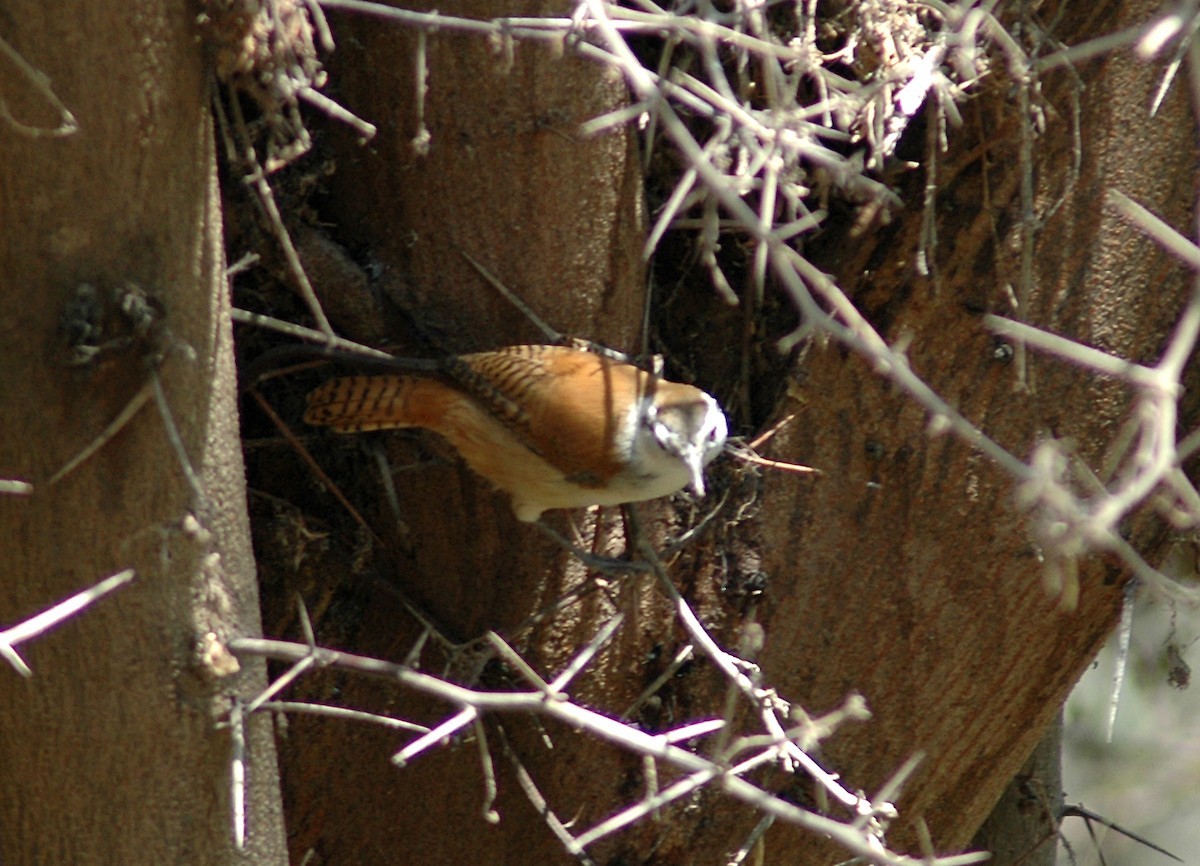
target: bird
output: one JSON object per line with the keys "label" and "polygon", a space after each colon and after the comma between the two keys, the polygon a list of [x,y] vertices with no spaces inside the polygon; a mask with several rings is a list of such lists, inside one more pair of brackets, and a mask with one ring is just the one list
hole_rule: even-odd
{"label": "bird", "polygon": [[550,345],[522,345],[422,362],[413,360],[414,372],[346,376],[330,380],[308,394],[304,422],[344,433],[415,427],[430,430],[449,440],[471,469],[511,496],[514,513],[519,521],[534,522],[547,510],[639,502],[670,495],[689,485],[698,496],[705,495],[704,469],[723,449],[728,432],[727,419],[715,398],[695,386],[669,381],[615,358],[582,349]]}

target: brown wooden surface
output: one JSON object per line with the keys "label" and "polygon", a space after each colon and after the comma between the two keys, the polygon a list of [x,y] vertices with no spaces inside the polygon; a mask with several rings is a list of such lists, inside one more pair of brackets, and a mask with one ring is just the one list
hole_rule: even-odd
{"label": "brown wooden surface", "polygon": [[[808,355],[798,408],[804,421],[783,431],[773,453],[804,457],[827,472],[820,483],[802,488],[780,476],[766,477],[764,513],[780,515],[779,523],[763,527],[769,573],[789,573],[767,626],[772,657],[809,659],[790,688],[811,710],[833,703],[849,688],[862,691],[876,715],[875,721],[828,745],[825,756],[870,790],[917,749],[929,756],[900,805],[907,818],[925,817],[941,846],[963,846],[1032,749],[1115,622],[1126,572],[1113,560],[1093,556],[1081,569],[1083,588],[1078,610],[1062,613],[1041,591],[1042,566],[1015,503],[1012,480],[950,438],[929,438],[926,415],[860,363],[833,349]],[[1018,284],[1018,135],[1010,105],[984,99],[968,107],[967,122],[987,146],[953,150],[940,166],[941,292],[912,277],[906,253],[916,245],[918,212],[827,263],[889,342],[911,333],[911,366],[953,405],[1016,454],[1025,455],[1047,434],[1072,441],[1093,467],[1099,466],[1127,411],[1125,389],[1054,359],[1031,356],[1032,393],[1015,391],[1016,371],[993,353],[997,344],[979,324],[980,311],[1012,315],[1003,287]],[[1124,191],[1185,232],[1192,223],[1195,146],[1185,101],[1178,92],[1153,123],[1145,115],[1159,77],[1155,69],[1124,56],[1083,66],[1081,175],[1070,185],[1069,117],[1074,81],[1065,71],[1043,76],[1049,128],[1036,144],[1035,214],[1043,214],[1066,193],[1066,199],[1038,233],[1034,262],[1035,287],[1024,320],[1137,361],[1154,362],[1187,294],[1176,263],[1104,205],[1108,189]],[[1142,18],[1131,4],[1109,4],[1101,10],[1069,10],[1060,25],[1067,43]],[[1134,521],[1124,527],[1138,543],[1152,546],[1156,526]]]}
{"label": "brown wooden surface", "polygon": [[[216,681],[205,673],[200,656],[204,634],[256,633],[258,625],[257,587],[245,511],[214,151],[204,64],[191,7],[167,3],[6,3],[1,35],[39,72],[78,119],[80,131],[68,138],[28,138],[0,120],[0,477],[25,478],[36,486],[31,498],[0,497],[0,624],[11,625],[125,567],[137,568],[137,580],[50,632],[19,648],[35,673],[26,681],[5,664],[0,669],[0,853],[4,864],[285,863],[271,726],[259,718],[249,729],[251,839],[246,853],[234,851],[231,828],[229,732],[216,729],[233,693],[252,694],[263,682],[263,667],[251,663],[245,676]],[[94,368],[68,368],[59,324],[68,300],[85,280],[98,288],[116,327],[111,291],[132,281],[162,304],[175,348],[163,369],[164,388],[185,446],[205,488],[208,505],[197,510],[152,401],[97,455],[51,489],[44,481],[99,434],[149,379],[138,351],[115,352]],[[10,112],[26,124],[53,128],[59,117],[6,60],[4,99]],[[207,537],[181,531],[187,512],[194,511]]]}

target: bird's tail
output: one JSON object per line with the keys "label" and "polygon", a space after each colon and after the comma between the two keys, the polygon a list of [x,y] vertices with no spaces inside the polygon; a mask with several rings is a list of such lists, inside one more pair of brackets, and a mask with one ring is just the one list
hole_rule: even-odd
{"label": "bird's tail", "polygon": [[308,394],[304,422],[316,426],[327,426],[339,433],[348,433],[410,427],[421,427],[437,430],[446,410],[446,401],[454,396],[449,388],[438,381],[426,378],[394,375],[359,376],[332,379]]}

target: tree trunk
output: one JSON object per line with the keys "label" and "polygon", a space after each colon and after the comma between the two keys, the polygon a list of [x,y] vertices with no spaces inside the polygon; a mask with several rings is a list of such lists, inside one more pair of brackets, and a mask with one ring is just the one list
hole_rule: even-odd
{"label": "tree trunk", "polygon": [[[1066,612],[1041,587],[1046,570],[1026,516],[1016,506],[1014,480],[951,437],[931,437],[928,415],[863,364],[835,350],[812,350],[804,361],[802,385],[781,411],[802,414],[775,439],[771,456],[802,459],[826,473],[807,486],[779,474],[764,477],[762,537],[776,593],[768,630],[768,672],[812,712],[833,705],[848,689],[862,692],[876,716],[826,745],[825,759],[870,792],[916,750],[927,756],[899,803],[902,821],[889,838],[900,844],[910,838],[907,822],[924,817],[940,852],[964,847],[1030,754],[1115,624],[1128,574],[1113,557],[1094,556],[1080,564],[1080,605]],[[1041,74],[1046,129],[1034,142],[1032,291],[1014,311],[1006,286],[1020,297],[1021,123],[1009,92],[994,92],[967,105],[961,137],[938,161],[938,248],[933,253],[941,285],[913,276],[911,257],[919,242],[922,215],[915,204],[887,228],[824,251],[822,259],[889,343],[911,337],[910,364],[948,402],[1012,452],[1026,458],[1040,440],[1065,439],[1096,470],[1112,457],[1130,406],[1128,389],[1055,358],[1029,353],[1025,388],[1003,344],[980,326],[981,312],[1011,316],[1137,362],[1154,363],[1189,294],[1188,274],[1169,256],[1106,205],[1109,190],[1123,191],[1187,234],[1194,223],[1195,145],[1185,92],[1177,86],[1153,120],[1146,116],[1162,72],[1123,52],[1076,66]],[[1107,3],[1078,7],[1067,3],[1054,35],[1071,45],[1148,20],[1153,10],[1142,3]],[[1151,561],[1166,535],[1160,521],[1137,519],[1124,529]],[[1074,175],[1071,125],[1073,103],[1079,101],[1080,164]],[[905,198],[916,202],[920,183],[912,183]],[[1195,410],[1182,406],[1182,430]],[[796,839],[801,852],[814,842]]]}
{"label": "tree trunk", "polygon": [[[777,371],[740,391],[744,319],[676,273],[654,319],[674,370],[719,395],[749,436],[788,414],[797,417],[766,446],[768,456],[818,466],[820,478],[717,467],[715,486],[731,496],[717,523],[672,566],[672,577],[725,646],[738,647],[750,619],[765,629],[764,680],[812,713],[826,713],[853,691],[864,695],[875,716],[825,741],[821,760],[854,787],[875,791],[915,752],[926,756],[901,797],[890,843],[919,854],[917,822],[926,823],[939,853],[963,849],[1028,757],[1116,620],[1127,574],[1099,556],[1080,563],[1080,603],[1068,612],[1042,587],[1045,572],[1009,477],[957,439],[931,436],[926,412],[865,364],[836,346],[810,345],[782,381]],[[1045,436],[1071,439],[1090,465],[1098,465],[1130,403],[1120,388],[1052,359],[1012,352],[980,325],[984,311],[1015,316],[1136,360],[1153,360],[1185,297],[1184,276],[1173,261],[1104,206],[1107,189],[1125,190],[1176,227],[1190,225],[1195,151],[1184,99],[1172,93],[1154,121],[1144,117],[1159,72],[1122,54],[1077,67],[1082,84],[1060,69],[1041,75],[1044,132],[1016,117],[1007,83],[990,87],[964,107],[966,123],[938,158],[936,281],[913,273],[922,226],[922,173],[900,179],[906,207],[887,225],[857,236],[838,220],[808,254],[830,270],[889,343],[911,336],[911,366],[970,420],[1022,457]],[[573,124],[625,104],[607,70],[518,43],[514,60],[453,32],[428,36],[427,157],[409,145],[420,129],[414,95],[416,38],[401,28],[339,14],[332,18],[341,43],[333,71],[344,102],[380,126],[380,137],[367,149],[340,145],[325,220],[403,310],[389,331],[402,353],[476,350],[543,338],[464,261],[463,251],[485,265],[555,327],[624,348],[635,347],[642,297],[636,264],[641,206],[624,135],[574,142]],[[258,532],[274,588],[276,625],[288,630],[294,570],[318,610],[322,642],[402,660],[422,632],[396,595],[415,601],[454,640],[470,640],[489,627],[510,638],[544,676],[551,677],[615,609],[632,615],[574,697],[619,715],[686,642],[664,599],[643,581],[625,581],[528,628],[529,618],[589,578],[583,569],[509,514],[506,504],[431,438],[387,437],[391,464],[417,467],[397,475],[399,517],[383,504],[383,486],[356,442],[317,454],[385,542],[372,556],[343,532],[298,557],[289,539],[345,525],[339,511],[283,456],[260,453],[254,482],[302,506],[263,505]],[[420,850],[423,864],[567,862],[568,856],[524,796],[497,740],[505,739],[558,819],[585,828],[640,797],[647,783],[639,760],[552,726],[503,717],[488,740],[498,762],[500,824],[490,828],[475,748],[440,749],[398,772],[385,759],[400,746],[392,735],[301,718],[284,748],[285,786],[301,831],[292,839],[294,859],[316,851],[327,863],[384,862],[397,850]],[[707,792],[590,850],[595,862],[719,863],[741,844],[759,816]],[[685,664],[637,719],[649,731],[723,713],[724,685],[710,668]],[[340,677],[307,686],[318,696],[436,724],[447,709]],[[1139,4],[1067,7],[1054,34],[1071,45],[1147,18]],[[778,822],[763,841],[769,862],[836,862],[846,855],[816,836]],[[1021,135],[1034,136],[1032,221],[1023,224]],[[612,515],[583,525],[582,536],[606,550],[622,532]],[[1035,225],[1032,283],[1026,298],[1020,274],[1021,231]],[[1163,533],[1152,522],[1134,521],[1128,536],[1150,556]],[[660,503],[638,507],[660,534],[675,524],[675,509]],[[426,667],[475,682],[468,663],[452,654],[453,671],[423,657]],[[486,18],[516,11],[468,4],[441,12]],[[1080,101],[1081,164],[1072,164],[1072,105]],[[784,795],[811,806],[809,783],[796,780]],[[754,350],[769,357],[769,322],[759,321]],[[1014,312],[1005,286],[1021,297]]]}
{"label": "tree trunk", "polygon": [[[230,732],[217,729],[235,697],[252,695],[264,684],[264,667],[251,662],[235,677],[213,640],[259,631],[257,591],[244,500],[215,157],[205,65],[189,6],[163,3],[117,4],[87,1],[67,4],[17,3],[6,6],[4,37],[79,121],[76,134],[43,138],[0,120],[1,297],[0,326],[0,476],[33,482],[32,497],[0,499],[0,534],[7,559],[0,586],[0,621],[9,626],[127,566],[137,570],[134,581],[49,633],[19,648],[34,673],[26,682],[12,670],[0,670],[0,861],[7,863],[285,863],[272,730],[266,718],[253,718],[247,732],[249,838],[244,852],[234,848]],[[161,388],[204,495],[193,492],[152,398],[96,453],[52,487],[46,481],[94,439],[150,382],[153,356],[162,351]],[[26,126],[53,129],[61,122],[50,96],[7,66],[3,96],[11,116]],[[149,328],[130,342],[101,346],[134,335],[135,323],[118,309],[117,289]],[[68,361],[100,348],[90,363],[69,367]]]}
{"label": "tree trunk", "polygon": [[[3,278],[0,476],[31,479],[33,498],[0,500],[0,538],[9,542],[11,580],[0,581],[0,615],[7,624],[130,564],[138,580],[22,650],[35,672],[28,684],[0,675],[3,862],[233,862],[228,732],[215,728],[234,699],[262,686],[260,665],[225,677],[219,642],[259,630],[238,452],[213,150],[201,53],[185,10],[109,10],[82,1],[66,11],[25,3],[10,11],[10,41],[80,119],[76,136],[36,139],[2,125],[0,272]],[[820,760],[853,787],[875,792],[912,753],[926,756],[903,792],[888,843],[917,853],[921,821],[941,852],[966,847],[1112,626],[1128,575],[1101,556],[1080,563],[1080,603],[1067,613],[1041,587],[1045,569],[1009,477],[957,440],[932,436],[926,412],[851,353],[818,341],[785,363],[771,353],[788,310],[753,318],[725,308],[682,266],[654,299],[653,334],[674,378],[692,379],[721,398],[747,437],[795,413],[764,450],[821,468],[820,478],[717,465],[712,487],[729,498],[715,521],[670,564],[672,578],[724,646],[738,647],[761,626],[764,682],[815,715],[861,692],[875,715],[824,740]],[[1154,360],[1187,294],[1180,267],[1104,206],[1107,189],[1124,190],[1177,228],[1191,225],[1196,147],[1183,96],[1173,92],[1153,121],[1145,116],[1159,71],[1121,54],[1042,74],[1033,166],[1020,161],[1021,137],[1034,134],[1003,84],[982,88],[936,168],[897,180],[906,208],[862,235],[838,213],[808,250],[890,343],[909,340],[911,367],[998,443],[1023,456],[1045,437],[1068,439],[1091,467],[1102,465],[1130,401],[1120,386],[997,341],[981,325],[981,312],[1009,314],[1137,361]],[[625,349],[640,349],[644,294],[642,177],[627,131],[580,141],[578,123],[627,104],[624,85],[607,69],[546,48],[439,32],[423,37],[372,19],[334,15],[338,98],[380,127],[367,149],[330,132],[330,190],[315,206],[329,235],[302,246],[308,264],[364,265],[356,283],[382,319],[350,335],[391,341],[405,354],[471,350],[544,339],[464,258],[471,255],[557,328]],[[370,527],[354,525],[289,449],[264,438],[251,443],[254,526],[270,635],[299,637],[292,598],[299,589],[324,644],[402,661],[431,624],[451,643],[497,630],[549,679],[619,610],[626,623],[571,691],[574,701],[619,716],[688,642],[662,592],[643,579],[599,577],[528,526],[431,436],[383,436],[400,500],[393,513],[366,439],[310,445]],[[292,860],[333,864],[567,862],[546,813],[521,791],[530,779],[559,823],[588,828],[651,788],[644,763],[572,730],[511,714],[486,720],[500,797],[487,801],[475,745],[438,747],[401,770],[386,760],[405,738],[318,718],[295,719],[280,741]],[[588,850],[596,863],[725,863],[760,817],[708,788]],[[724,714],[726,683],[705,662],[684,663],[630,718],[652,733]],[[270,727],[257,715],[249,726],[251,861],[284,862]],[[448,709],[390,686],[327,673],[302,681],[297,694],[436,724]],[[91,458],[53,487],[44,482],[144,390],[158,352],[166,400],[203,494],[190,486],[152,399]],[[470,648],[431,641],[419,657],[424,670],[485,688],[513,689],[513,671]],[[1067,5],[1054,34],[1070,44],[1147,19],[1143,4]],[[847,855],[824,840],[778,821],[757,849],[769,862],[834,863]],[[611,509],[598,515],[550,515],[549,523],[603,554],[622,554],[627,529]],[[937,180],[934,280],[917,274],[912,261],[923,231],[922,188]],[[660,501],[636,508],[659,545],[703,510]],[[3,94],[14,117],[47,128],[58,122],[43,93],[12,86]],[[58,323],[68,309],[78,348],[104,348],[90,364],[70,368]],[[287,419],[299,418],[305,378],[266,391]],[[755,779],[813,807],[809,782],[775,772]],[[77,304],[81,282],[96,286],[106,315],[97,334]],[[149,297],[152,327],[140,333],[112,297]],[[1128,524],[1128,539],[1151,558],[1163,531],[1141,518]],[[442,11],[486,19],[518,10],[467,1]],[[1023,233],[1035,230],[1030,284],[1020,270]],[[427,53],[429,92],[420,103],[414,62]],[[1075,169],[1071,118],[1079,102],[1080,160]],[[327,282],[317,287],[330,302],[353,286]],[[1037,181],[1022,201],[1023,170]]]}
{"label": "tree trunk", "polygon": [[1062,717],[1060,713],[1026,763],[1011,781],[971,843],[973,849],[991,852],[993,866],[1056,866],[1058,851],[1058,827],[1064,803],[1062,784]]}

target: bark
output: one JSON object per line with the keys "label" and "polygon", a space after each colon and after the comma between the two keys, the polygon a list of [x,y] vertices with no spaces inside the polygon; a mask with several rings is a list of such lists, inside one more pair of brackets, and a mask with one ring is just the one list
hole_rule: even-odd
{"label": "bark", "polygon": [[1055,866],[1058,852],[1058,827],[1064,803],[1062,787],[1062,718],[1060,714],[1022,768],[1013,778],[972,842],[972,849],[991,851],[993,864],[998,866]]}
{"label": "bark", "polygon": [[[1101,555],[1083,563],[1079,609],[1064,613],[1040,588],[1044,572],[1008,478],[957,441],[929,437],[925,413],[859,363],[828,350],[810,352],[795,407],[809,423],[792,425],[777,441],[778,454],[800,456],[827,472],[808,488],[776,475],[764,479],[764,512],[779,519],[759,528],[768,544],[767,572],[784,575],[767,630],[771,658],[809,660],[791,674],[779,673],[811,711],[830,705],[851,688],[865,695],[876,719],[828,745],[825,757],[871,791],[906,757],[919,749],[928,757],[899,804],[908,821],[924,816],[941,851],[964,847],[1031,751],[1115,623],[1127,572]],[[1011,451],[1025,455],[1046,435],[1073,441],[1090,466],[1101,466],[1129,407],[1125,389],[1054,359],[1030,357],[1031,391],[1017,389],[1017,374],[977,319],[984,310],[1012,315],[1004,286],[1019,287],[1019,123],[1006,96],[969,105],[967,124],[978,136],[960,142],[939,167],[939,287],[912,278],[906,252],[916,248],[919,213],[864,238],[829,264],[889,342],[912,334],[911,363],[939,393]],[[1154,361],[1186,297],[1185,276],[1172,260],[1104,205],[1108,189],[1124,190],[1183,231],[1192,224],[1195,149],[1185,96],[1177,91],[1154,122],[1144,118],[1160,74],[1127,54],[1079,67],[1086,97],[1066,71],[1042,77],[1048,129],[1035,143],[1034,215],[1040,220],[1033,257],[1033,289],[1020,316],[1027,321],[1136,361]],[[1069,45],[1148,17],[1135,3],[1066,8],[1058,32]],[[1131,520],[1126,531],[1150,555],[1163,536],[1157,523]],[[1082,160],[1078,177],[1072,178],[1071,105],[1079,97]]]}
{"label": "bark", "polygon": [[[6,863],[283,863],[285,856],[270,723],[255,718],[248,729],[250,839],[244,853],[234,848],[230,798],[230,734],[216,728],[235,696],[252,694],[264,684],[264,667],[251,663],[232,676],[205,635],[256,634],[259,616],[239,444],[215,157],[204,62],[192,12],[185,4],[21,3],[6,6],[4,38],[39,73],[78,120],[79,132],[64,138],[32,137],[0,121],[0,276],[4,308],[0,313],[0,476],[24,478],[35,485],[32,497],[0,500],[0,532],[6,559],[0,584],[0,620],[10,625],[126,566],[137,570],[135,581],[21,650],[34,672],[26,682],[12,670],[0,670],[0,860]],[[199,498],[186,479],[152,399],[97,453],[53,487],[45,481],[100,433],[149,381],[149,355],[166,350],[161,372],[166,401],[204,492]],[[72,368],[60,320],[70,307],[76,336],[91,344],[130,335],[130,323],[117,308],[113,291],[135,284],[158,322],[143,339],[103,352],[94,363]],[[60,121],[48,99],[8,67],[3,97],[11,114],[26,125],[53,129]],[[102,333],[81,333],[77,286],[95,286]]]}
{"label": "bark", "polygon": [[[931,436],[925,410],[839,346],[811,344],[786,373],[743,390],[742,318],[683,288],[659,323],[676,367],[722,398],[748,435],[791,413],[797,416],[768,446],[767,456],[818,466],[820,478],[717,468],[715,486],[732,496],[721,522],[672,565],[673,576],[726,646],[736,646],[749,618],[765,628],[764,680],[814,714],[829,711],[851,692],[863,693],[875,717],[826,741],[821,760],[853,786],[874,792],[914,752],[926,756],[902,795],[890,843],[917,852],[917,821],[926,822],[939,853],[965,848],[1030,753],[1115,622],[1127,574],[1102,556],[1082,562],[1080,604],[1068,613],[1042,587],[1044,570],[1009,478],[954,438]],[[1079,66],[1080,82],[1060,69],[1041,78],[1046,127],[1035,141],[1033,282],[1027,297],[1020,278],[1022,122],[1005,87],[997,83],[964,108],[967,122],[938,161],[936,281],[916,276],[912,259],[922,226],[922,173],[899,181],[907,207],[888,225],[851,237],[849,217],[812,250],[890,343],[911,335],[911,365],[966,415],[1013,452],[1026,455],[1043,436],[1070,438],[1091,465],[1099,465],[1130,403],[1122,389],[1047,358],[1026,357],[1029,388],[1018,388],[1017,364],[980,325],[983,311],[1011,314],[1006,285],[1021,293],[1021,318],[1135,360],[1153,360],[1186,296],[1178,266],[1103,205],[1106,189],[1123,189],[1177,227],[1190,226],[1196,156],[1185,101],[1175,92],[1153,122],[1144,116],[1159,73],[1124,55]],[[460,257],[468,251],[560,329],[628,349],[640,324],[639,193],[626,137],[572,142],[573,124],[622,104],[622,89],[599,68],[519,45],[514,61],[453,33],[429,37],[428,156],[415,156],[414,36],[374,21],[334,16],[340,46],[333,72],[343,101],[381,128],[372,146],[336,146],[336,172],[322,217],[402,312],[388,311],[390,338],[405,351],[470,350],[541,339]],[[528,619],[589,576],[510,513],[507,504],[426,437],[387,438],[391,463],[417,467],[398,476],[400,516],[389,510],[373,464],[353,442],[316,450],[379,536],[369,545],[287,454],[261,449],[252,472],[264,493],[256,513],[257,540],[271,599],[268,632],[295,635],[290,594],[299,588],[314,613],[321,642],[394,659],[404,659],[421,632],[399,597],[417,603],[451,639],[468,641],[490,627],[509,637],[546,676],[555,673],[615,607],[631,614],[618,640],[579,687],[578,700],[619,714],[685,642],[656,590],[632,580],[528,627]],[[501,757],[505,737],[560,820],[587,827],[642,795],[642,764],[562,730],[508,717],[488,737],[499,764],[499,826],[487,826],[475,747],[443,748],[398,771],[386,759],[400,745],[392,735],[305,718],[292,723],[283,754],[294,860],[316,852],[324,863],[383,863],[414,850],[426,864],[569,861]],[[757,820],[711,790],[593,850],[596,862],[722,863]],[[637,718],[651,730],[722,713],[724,686],[698,663],[684,668]],[[326,676],[304,684],[308,695],[435,723],[446,709],[349,678]],[[1070,44],[1147,19],[1145,4],[1105,3],[1065,9],[1054,34]],[[769,862],[835,863],[846,856],[810,835],[776,823],[763,843]],[[496,665],[477,670],[461,646],[424,664],[453,678],[512,687]],[[1129,523],[1130,539],[1151,557],[1162,531],[1150,520]],[[662,502],[642,509],[657,533],[674,524],[675,510]],[[752,350],[769,355],[772,321],[756,321]],[[1074,169],[1071,118],[1078,100],[1083,161]],[[466,3],[440,11],[488,18],[498,8]],[[808,784],[797,782],[785,794],[811,806]],[[617,538],[620,524],[605,515],[600,527]],[[298,407],[302,387],[276,395]]]}

